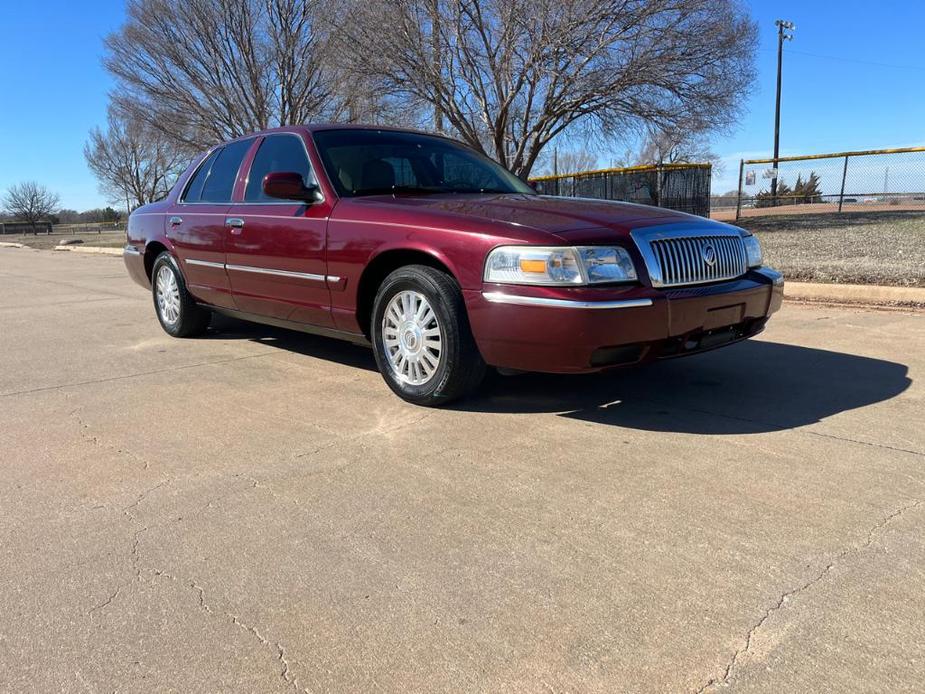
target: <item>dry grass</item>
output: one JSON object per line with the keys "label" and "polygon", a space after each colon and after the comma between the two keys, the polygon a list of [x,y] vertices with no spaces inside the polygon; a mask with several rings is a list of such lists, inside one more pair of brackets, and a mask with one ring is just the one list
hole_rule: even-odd
{"label": "dry grass", "polygon": [[84,246],[107,247],[122,247],[125,243],[125,231],[116,232],[61,234],[49,234],[27,235],[9,234],[0,236],[0,241],[19,243],[32,248],[49,250],[68,239],[81,239]]}
{"label": "dry grass", "polygon": [[925,215],[921,212],[859,212],[827,215],[774,216],[740,219],[738,225],[755,233],[761,241],[767,263],[783,272],[788,279],[800,281],[908,286],[925,286]]}

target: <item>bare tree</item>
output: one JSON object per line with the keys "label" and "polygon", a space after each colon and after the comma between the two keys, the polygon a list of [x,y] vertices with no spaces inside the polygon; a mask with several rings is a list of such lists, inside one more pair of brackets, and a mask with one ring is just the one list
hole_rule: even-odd
{"label": "bare tree", "polygon": [[586,147],[578,147],[564,150],[556,148],[551,154],[548,150],[539,156],[536,165],[545,175],[575,173],[597,169],[598,155]]}
{"label": "bare tree", "polygon": [[432,108],[458,135],[520,175],[528,175],[543,148],[561,132],[579,125],[611,137],[646,122],[665,129],[693,122],[713,130],[730,126],[753,79],[757,28],[737,0],[443,0],[394,0],[388,3],[347,0],[350,8],[340,26],[353,69],[359,74],[373,76],[411,108]]}
{"label": "bare tree", "polygon": [[721,163],[720,157],[710,148],[707,134],[702,130],[692,126],[687,128],[661,129],[663,130],[650,129],[642,142],[638,152],[635,156],[635,163],[640,164],[703,163],[712,163],[716,169]]}
{"label": "bare tree", "polygon": [[7,191],[3,200],[3,206],[14,219],[29,222],[35,235],[37,222],[47,219],[53,215],[59,204],[60,199],[58,195],[48,190],[45,186],[33,181],[27,181],[12,185]]}
{"label": "bare tree", "polygon": [[316,19],[327,6],[319,0],[128,0],[126,25],[106,39],[107,54],[105,65],[118,81],[113,98],[120,109],[174,139],[195,149],[264,128],[336,116],[343,106],[335,93],[334,72],[328,69],[324,53],[326,35],[318,28],[326,25]]}
{"label": "bare tree", "polygon": [[84,148],[84,155],[89,167],[99,181],[101,191],[111,203],[119,202],[139,206],[156,200],[166,195],[174,181],[189,160],[187,153],[170,138],[135,117],[122,115],[114,108],[110,106],[106,133],[97,128],[90,132],[89,139]]}

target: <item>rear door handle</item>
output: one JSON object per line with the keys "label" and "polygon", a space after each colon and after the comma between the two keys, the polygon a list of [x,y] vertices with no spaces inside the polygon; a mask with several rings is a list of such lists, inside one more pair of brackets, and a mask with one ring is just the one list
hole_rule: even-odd
{"label": "rear door handle", "polygon": [[234,217],[230,217],[225,220],[226,226],[231,227],[231,234],[239,234],[242,232],[244,225],[244,220],[241,218]]}
{"label": "rear door handle", "polygon": [[173,216],[169,218],[169,223],[171,227],[175,227],[180,225],[183,221],[181,217],[177,216]]}

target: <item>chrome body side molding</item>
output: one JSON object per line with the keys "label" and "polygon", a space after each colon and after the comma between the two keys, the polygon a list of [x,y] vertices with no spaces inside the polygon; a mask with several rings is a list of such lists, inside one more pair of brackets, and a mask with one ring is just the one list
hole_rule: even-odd
{"label": "chrome body side molding", "polygon": [[244,272],[277,276],[323,282],[327,278],[323,275],[266,268],[262,268],[251,266],[230,264],[226,264],[226,269],[230,271]]}
{"label": "chrome body side molding", "polygon": [[223,269],[229,271],[244,272],[284,277],[317,282],[339,282],[341,278],[338,276],[316,274],[243,265],[218,263],[217,262],[188,258],[183,261],[187,264],[218,269]]}
{"label": "chrome body side molding", "polygon": [[492,303],[497,303],[554,308],[602,310],[633,308],[652,306],[653,300],[648,298],[606,301],[584,301],[525,296],[509,294],[502,292],[482,292],[483,298]]}
{"label": "chrome body side molding", "polygon": [[212,268],[219,269],[224,269],[225,265],[222,263],[187,258],[184,262],[187,264],[192,265]]}

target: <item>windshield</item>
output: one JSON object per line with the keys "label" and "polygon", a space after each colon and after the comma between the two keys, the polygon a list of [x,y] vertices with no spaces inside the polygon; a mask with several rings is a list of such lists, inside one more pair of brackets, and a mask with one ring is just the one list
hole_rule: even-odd
{"label": "windshield", "polygon": [[383,194],[401,194],[455,193],[462,194],[499,193],[534,194],[533,190],[520,179],[487,157],[445,138],[398,131],[345,129],[314,132],[314,140],[327,174],[341,197]]}

